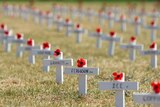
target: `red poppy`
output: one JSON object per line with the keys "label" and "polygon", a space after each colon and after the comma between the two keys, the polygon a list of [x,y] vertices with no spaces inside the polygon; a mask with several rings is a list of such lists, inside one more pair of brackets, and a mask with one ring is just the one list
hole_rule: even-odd
{"label": "red poppy", "polygon": [[80,28],[80,24],[77,24],[76,27],[77,29]]}
{"label": "red poppy", "polygon": [[70,23],[68,22],[70,21],[68,17],[65,21],[67,22],[65,23]]}
{"label": "red poppy", "polygon": [[0,28],[1,26],[1,29],[4,29],[4,24],[1,24]]}
{"label": "red poppy", "polygon": [[115,36],[115,32],[113,31],[111,31],[110,34],[111,37]]}
{"label": "red poppy", "polygon": [[136,39],[136,37],[132,36],[130,39],[131,42],[134,42]]}
{"label": "red poppy", "polygon": [[45,42],[41,45],[43,45],[43,49],[48,49],[49,47],[49,43],[47,42]]}
{"label": "red poppy", "polygon": [[27,45],[29,46],[33,46],[33,40],[31,38],[27,40]]}
{"label": "red poppy", "polygon": [[101,33],[102,32],[101,28],[97,28],[96,31],[97,33]]}
{"label": "red poppy", "polygon": [[114,80],[122,80],[123,78],[123,73],[122,72],[120,73],[115,72],[112,74],[114,78]]}
{"label": "red poppy", "polygon": [[86,60],[82,58],[81,58],[77,60],[77,67],[84,67],[86,64]]}
{"label": "red poppy", "polygon": [[138,16],[135,16],[134,20],[136,21],[134,22],[137,22],[139,18]]}
{"label": "red poppy", "polygon": [[54,56],[57,56],[61,54],[61,53],[60,49],[56,49],[54,52]]}
{"label": "red poppy", "polygon": [[4,31],[4,34],[7,35],[9,34],[9,31]]}
{"label": "red poppy", "polygon": [[16,37],[17,35],[17,39],[21,39],[22,37],[23,36],[19,33],[17,33]]}
{"label": "red poppy", "polygon": [[160,94],[160,82],[152,82],[151,85],[153,90],[156,94]]}
{"label": "red poppy", "polygon": [[150,46],[151,49],[155,48],[156,44],[154,41]]}
{"label": "red poppy", "polygon": [[153,21],[155,20],[151,21],[150,25],[153,26],[155,25],[155,21]]}

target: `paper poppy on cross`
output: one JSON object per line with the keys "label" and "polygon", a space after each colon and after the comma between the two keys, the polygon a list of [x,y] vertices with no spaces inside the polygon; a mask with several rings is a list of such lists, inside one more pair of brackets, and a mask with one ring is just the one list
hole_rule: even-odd
{"label": "paper poppy on cross", "polygon": [[134,19],[135,22],[138,22],[139,18],[138,16],[135,16]]}
{"label": "paper poppy on cross", "polygon": [[102,30],[99,26],[96,30],[97,33],[101,33],[102,31]]}
{"label": "paper poppy on cross", "polygon": [[114,78],[114,80],[118,81],[116,80],[122,80],[123,78],[123,73],[121,72],[119,73],[115,72],[112,74]]}
{"label": "paper poppy on cross", "polygon": [[150,23],[151,26],[155,26],[155,21],[153,19]]}
{"label": "paper poppy on cross", "polygon": [[153,90],[156,94],[160,94],[160,82],[152,82],[151,85]]}
{"label": "paper poppy on cross", "polygon": [[9,31],[4,31],[4,33],[7,37],[9,35]]}
{"label": "paper poppy on cross", "polygon": [[70,19],[68,17],[65,21],[67,22],[65,23],[69,23],[70,21]]}
{"label": "paper poppy on cross", "polygon": [[114,37],[115,36],[115,32],[113,31],[112,31],[109,33],[111,37]]}
{"label": "paper poppy on cross", "polygon": [[76,27],[78,30],[80,28],[80,24],[77,24]]}
{"label": "paper poppy on cross", "polygon": [[33,40],[31,38],[27,40],[27,45],[29,46],[33,46]]}
{"label": "paper poppy on cross", "polygon": [[150,49],[152,49],[156,48],[156,43],[154,42],[150,45]]}
{"label": "paper poppy on cross", "polygon": [[6,25],[2,24],[1,23],[1,27],[0,25],[1,29],[4,29],[4,26]]}
{"label": "paper poppy on cross", "polygon": [[21,39],[22,38],[22,34],[18,33],[16,35],[17,39]]}
{"label": "paper poppy on cross", "polygon": [[48,42],[45,42],[43,44],[42,43],[43,49],[47,49],[50,48],[50,47]]}
{"label": "paper poppy on cross", "polygon": [[132,36],[130,39],[130,42],[135,42],[136,41],[136,37]]}
{"label": "paper poppy on cross", "polygon": [[56,49],[54,52],[54,56],[59,56],[61,53],[60,49]]}
{"label": "paper poppy on cross", "polygon": [[77,67],[84,67],[86,64],[86,60],[82,58],[81,58],[77,60]]}

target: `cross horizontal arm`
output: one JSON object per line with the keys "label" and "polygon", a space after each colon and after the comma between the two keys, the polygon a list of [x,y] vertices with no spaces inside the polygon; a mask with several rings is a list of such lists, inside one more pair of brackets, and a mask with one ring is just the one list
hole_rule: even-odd
{"label": "cross horizontal arm", "polygon": [[133,98],[136,103],[145,104],[160,104],[160,95],[158,94],[142,93],[134,93],[133,96]]}
{"label": "cross horizontal arm", "polygon": [[138,90],[139,88],[139,83],[137,82],[120,82],[114,81],[112,82],[99,82],[99,89],[102,90]]}
{"label": "cross horizontal arm", "polygon": [[47,66],[56,65],[54,66],[59,65],[72,66],[73,66],[73,59],[68,59],[56,60],[44,59],[43,62],[44,66]]}
{"label": "cross horizontal arm", "polygon": [[33,55],[39,54],[40,55],[54,55],[54,51],[50,50],[43,50],[37,49],[33,49],[31,53]]}
{"label": "cross horizontal arm", "polygon": [[99,73],[99,68],[88,68],[90,67],[81,68],[67,67],[68,68],[64,68],[64,73],[67,74],[80,74],[93,75],[98,75]]}

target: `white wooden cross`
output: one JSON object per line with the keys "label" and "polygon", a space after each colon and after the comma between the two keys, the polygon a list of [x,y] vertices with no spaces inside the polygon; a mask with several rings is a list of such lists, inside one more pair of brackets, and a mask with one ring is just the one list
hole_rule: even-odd
{"label": "white wooden cross", "polygon": [[94,16],[95,16],[95,12],[90,8],[88,8],[86,12],[86,14],[85,14],[88,19],[89,22],[93,22]]}
{"label": "white wooden cross", "polygon": [[18,47],[24,46],[22,45],[26,43],[26,40],[24,39],[24,35],[20,33],[18,33],[17,32],[16,37],[12,38],[8,38],[7,42],[10,43],[16,43],[17,45],[17,50],[16,55],[17,57],[21,57],[22,56],[18,49],[20,48]]}
{"label": "white wooden cross", "polygon": [[141,51],[142,56],[143,55],[151,55],[151,67],[156,68],[157,68],[157,59],[158,61],[157,56],[160,55],[160,50],[157,50],[157,45],[154,41],[150,46],[150,50],[147,50]]}
{"label": "white wooden cross", "polygon": [[136,50],[141,51],[143,49],[143,45],[136,44],[136,37],[131,37],[130,39],[130,43],[128,44],[122,44],[119,46],[123,49],[129,49],[129,57],[131,61],[134,61],[136,58]]}
{"label": "white wooden cross", "polygon": [[77,43],[80,43],[82,40],[82,35],[85,31],[84,30],[81,26],[80,24],[77,24],[74,30],[74,31],[77,35],[77,40],[76,38]]}
{"label": "white wooden cross", "polygon": [[117,21],[121,24],[121,30],[122,32],[126,32],[126,23],[128,22],[125,15],[122,14],[120,17],[121,18]]}
{"label": "white wooden cross", "polygon": [[131,82],[125,81],[125,77],[124,73],[119,73],[115,72],[113,73],[114,79],[116,81],[110,82],[99,82],[99,90],[112,90],[116,91],[115,103],[115,107],[125,107],[125,90],[138,90],[139,88],[139,83],[137,82]]}
{"label": "white wooden cross", "polygon": [[111,57],[112,56],[114,55],[115,45],[116,42],[120,42],[121,40],[121,38],[116,36],[116,33],[112,31],[111,31],[109,35],[110,36],[102,36],[102,40],[109,41],[109,46],[108,53]]}
{"label": "white wooden cross", "polygon": [[[17,57],[22,57],[23,55],[24,50],[25,51],[29,51],[29,52],[33,49],[40,49],[40,46],[35,46],[35,44],[34,39],[33,41],[30,37],[26,42],[26,45],[20,45],[22,46],[18,47],[17,52]],[[29,62],[31,62],[31,60],[29,57]]]}
{"label": "white wooden cross", "polygon": [[77,60],[77,66],[79,67],[68,67],[64,69],[64,73],[67,74],[75,74],[79,75],[79,94],[82,95],[86,95],[87,93],[87,75],[99,75],[99,68],[93,68],[87,67],[87,60],[86,60],[82,58],[81,58]]}
{"label": "white wooden cross", "polygon": [[55,18],[56,27],[57,25],[57,30],[58,32],[62,30],[63,24],[64,24],[62,19],[61,16],[57,15],[56,20]]}
{"label": "white wooden cross", "polygon": [[45,19],[46,13],[44,11],[40,11],[39,14],[39,23],[41,24],[45,24]]}
{"label": "white wooden cross", "polygon": [[8,42],[8,39],[13,39],[14,38],[12,30],[6,30],[5,32],[4,30],[4,35],[2,37],[3,42],[5,51],[8,52],[12,51],[11,50],[11,43]]}
{"label": "white wooden cross", "polygon": [[109,28],[113,28],[114,20],[114,13],[113,12],[109,11],[107,16],[108,20],[108,26]]}
{"label": "white wooden cross", "polygon": [[[8,30],[7,29],[7,25],[3,24],[1,24],[0,27],[0,36],[3,36],[4,35],[4,31]],[[1,40],[2,40],[2,39],[1,38]]]}
{"label": "white wooden cross", "polygon": [[3,42],[4,34],[5,32],[3,31],[7,31],[7,25],[3,24],[1,24],[0,27],[0,42]]}
{"label": "white wooden cross", "polygon": [[64,23],[64,25],[66,28],[66,36],[70,36],[71,31],[73,26],[73,24],[69,18],[67,18]]}
{"label": "white wooden cross", "polygon": [[135,32],[136,36],[140,35],[141,29],[141,24],[142,24],[141,20],[137,15],[136,17],[135,15],[134,20],[132,23],[134,24],[135,28]]}
{"label": "white wooden cross", "polygon": [[54,22],[53,18],[53,14],[49,11],[47,11],[46,16],[47,24],[49,29],[51,29],[51,28],[53,24],[53,20]]}
{"label": "white wooden cross", "polygon": [[97,48],[101,48],[102,46],[102,39],[101,41],[102,38],[101,37],[105,34],[102,33],[102,29],[98,27],[96,30],[96,32],[90,32],[89,35],[91,37],[95,37],[96,39],[96,46]]}
{"label": "white wooden cross", "polygon": [[139,104],[152,104],[153,107],[160,107],[160,82],[154,82],[150,85],[152,85],[154,93],[133,93],[133,97],[134,101],[135,102]]}
{"label": "white wooden cross", "polygon": [[[54,54],[54,51],[51,50],[51,44],[47,43],[49,42],[45,42],[41,45],[41,49],[32,49],[30,53],[29,60],[31,64],[35,64],[35,57],[36,55],[40,55],[44,56],[45,59],[50,59],[50,56]],[[47,67],[49,67],[48,65]]]}
{"label": "white wooden cross", "polygon": [[63,59],[63,52],[61,52],[58,48],[55,52],[54,50],[54,54],[55,60],[48,59],[44,59],[43,61],[44,71],[50,72],[48,71],[50,70],[45,68],[48,68],[45,66],[56,66],[56,82],[60,84],[63,84],[63,80],[64,82],[63,77],[63,66],[73,66],[73,59]]}
{"label": "white wooden cross", "polygon": [[105,15],[103,11],[101,10],[99,10],[98,15],[99,24],[102,26],[104,25],[104,19]]}
{"label": "white wooden cross", "polygon": [[33,8],[32,12],[33,11],[32,15],[33,13],[34,22],[38,24],[39,22],[39,14],[40,10],[36,8]]}
{"label": "white wooden cross", "polygon": [[156,30],[160,29],[160,26],[159,28],[157,24],[156,26],[156,22],[154,20],[152,21],[151,22],[149,26],[145,26],[146,29],[150,29],[150,33],[151,31],[150,35],[151,41],[155,41],[156,39]]}

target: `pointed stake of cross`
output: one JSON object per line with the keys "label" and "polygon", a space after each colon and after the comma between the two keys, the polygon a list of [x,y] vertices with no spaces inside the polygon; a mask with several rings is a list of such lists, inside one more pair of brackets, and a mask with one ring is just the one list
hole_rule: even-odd
{"label": "pointed stake of cross", "polygon": [[125,91],[123,90],[138,90],[139,86],[139,83],[137,82],[125,82],[125,80],[124,73],[123,73],[118,74],[117,72],[115,76],[115,73],[113,73],[115,77],[114,76],[115,81],[111,82],[99,82],[99,90],[112,90],[116,91],[116,96],[115,101],[116,99],[115,103],[115,107],[125,107]]}
{"label": "pointed stake of cross", "polygon": [[79,84],[78,82],[79,86],[79,94],[82,95],[86,95],[87,93],[87,75],[98,75],[99,73],[99,68],[91,68],[87,67],[87,60],[81,59],[78,60],[81,62],[78,62],[78,67],[79,65],[82,66],[77,68],[73,67],[68,67],[64,69],[64,73],[67,74],[78,74],[79,76]]}
{"label": "pointed stake of cross", "polygon": [[141,51],[143,49],[143,45],[136,44],[136,38],[135,37],[131,37],[130,39],[130,43],[128,44],[122,44],[119,46],[123,49],[129,49],[129,57],[131,61],[134,61],[136,58],[136,50]]}
{"label": "pointed stake of cross", "polygon": [[55,60],[45,59],[43,61],[44,70],[49,70],[44,68],[46,67],[44,66],[56,66],[56,82],[59,84],[63,84],[64,79],[63,78],[63,66],[73,66],[73,59],[63,59],[63,54],[61,51],[60,55],[56,56],[55,55]]}
{"label": "pointed stake of cross", "polygon": [[150,46],[150,50],[146,50],[141,52],[142,55],[151,55],[151,67],[156,68],[157,68],[157,59],[158,61],[157,56],[160,55],[160,51],[158,50],[157,49],[157,45],[154,41]]}
{"label": "pointed stake of cross", "polygon": [[[156,92],[152,93],[134,93],[133,96],[134,102],[135,102],[139,104],[152,104],[153,107],[160,107],[160,92],[158,91],[159,92],[154,93]],[[153,86],[153,91],[155,91],[159,90],[160,88],[160,82],[159,82],[155,84],[155,90],[154,89],[153,85],[152,88]]]}
{"label": "pointed stake of cross", "polygon": [[113,32],[110,32],[109,36],[102,36],[102,40],[109,41],[109,47],[108,52],[109,56],[113,56],[114,55],[115,45],[116,42],[120,42],[121,40],[121,38],[116,36],[116,33],[112,31]]}

